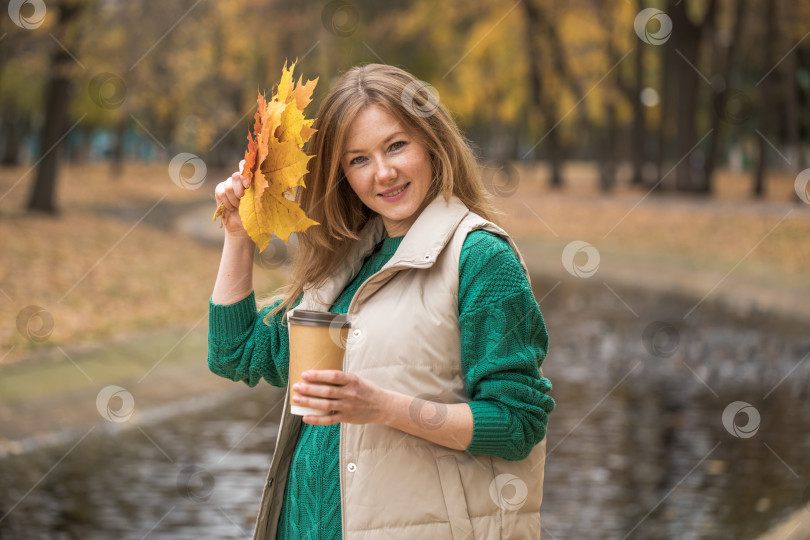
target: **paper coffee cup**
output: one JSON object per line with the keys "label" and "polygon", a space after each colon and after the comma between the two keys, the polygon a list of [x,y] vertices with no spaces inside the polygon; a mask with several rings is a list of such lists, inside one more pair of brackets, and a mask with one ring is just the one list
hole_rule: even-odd
{"label": "paper coffee cup", "polygon": [[302,380],[301,375],[304,371],[328,369],[333,370],[342,370],[346,342],[350,326],[347,315],[296,309],[288,315],[290,342],[289,386],[290,390],[290,413],[297,415],[328,415],[329,411],[300,406],[293,403],[293,397],[298,394],[291,387]]}

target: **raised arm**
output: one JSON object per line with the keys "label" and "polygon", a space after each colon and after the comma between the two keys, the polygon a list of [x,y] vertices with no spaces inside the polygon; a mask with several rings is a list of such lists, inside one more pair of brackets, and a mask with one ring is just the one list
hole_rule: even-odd
{"label": "raised arm", "polygon": [[283,387],[288,383],[289,347],[287,329],[282,323],[282,313],[276,314],[265,323],[264,319],[268,312],[280,302],[257,311],[255,296],[253,292],[253,263],[255,246],[242,225],[238,211],[239,201],[244,194],[246,179],[238,172],[217,186],[215,193],[218,204],[224,204],[223,220],[226,231],[221,261],[213,292],[209,300],[209,321],[208,364],[211,371],[220,376],[254,386],[262,379],[275,386]]}
{"label": "raised arm", "polygon": [[[253,265],[255,249],[255,245],[248,235],[243,226],[238,212],[239,204],[249,180],[236,171],[231,177],[217,185],[215,192],[217,205],[224,204],[224,213],[222,217],[226,231],[221,261],[212,296],[212,300],[215,304],[230,305],[246,298],[253,289]],[[240,171],[244,163],[243,160],[240,164]]]}

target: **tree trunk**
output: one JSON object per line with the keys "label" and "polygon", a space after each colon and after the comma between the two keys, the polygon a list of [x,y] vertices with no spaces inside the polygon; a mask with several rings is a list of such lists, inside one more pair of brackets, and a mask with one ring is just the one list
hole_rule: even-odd
{"label": "tree trunk", "polygon": [[[798,84],[797,79],[798,63],[797,52],[794,50],[789,52],[784,61],[786,78],[784,86],[786,94],[785,98],[786,106],[785,116],[786,126],[787,145],[790,152],[789,156],[794,170],[803,170],[803,154],[800,139],[800,129],[801,119],[799,107]],[[794,12],[792,3],[788,1],[782,3],[783,15],[782,20],[786,26],[790,26]]]}
{"label": "tree trunk", "polygon": [[[754,178],[753,193],[754,197],[761,198],[764,193],[764,180],[767,163],[767,145],[765,138],[769,133],[770,120],[773,115],[773,89],[775,88],[774,79],[779,72],[775,69],[762,81],[761,96],[758,121],[759,126],[758,149],[758,160]],[[775,65],[778,60],[776,52],[776,43],[778,38],[777,29],[777,19],[776,6],[770,3],[765,3],[766,21],[765,52],[762,72],[766,73]]]}
{"label": "tree trunk", "polygon": [[120,179],[123,173],[124,151],[124,140],[127,124],[126,117],[122,116],[115,125],[115,137],[110,160],[110,173],[111,179],[116,180]]}
{"label": "tree trunk", "polygon": [[5,145],[4,145],[2,158],[0,162],[4,166],[17,166],[20,162],[20,153],[21,143],[20,122],[18,112],[13,108],[9,108],[4,111],[2,121]]}
{"label": "tree trunk", "polygon": [[606,105],[606,118],[605,139],[602,143],[602,164],[600,172],[600,189],[604,192],[608,192],[615,187],[617,166],[616,161],[616,143],[618,139],[617,132],[617,115],[615,103],[609,102]]}
{"label": "tree trunk", "polygon": [[[641,93],[643,89],[643,63],[644,49],[643,45],[640,41],[636,48],[635,54],[633,95],[631,97],[631,101],[633,109],[633,121],[631,138],[632,142],[631,148],[632,172],[631,184],[635,186],[640,186],[643,182],[643,167],[645,160],[645,140],[646,114],[645,107],[641,101]],[[641,0],[637,1],[637,10],[641,11]]]}
{"label": "tree trunk", "polygon": [[694,178],[692,165],[688,156],[696,141],[697,94],[699,89],[700,77],[695,68],[700,65],[700,47],[703,24],[695,24],[688,18],[686,2],[670,2],[670,11],[673,27],[680,30],[672,34],[672,43],[667,46],[674,47],[679,57],[674,62],[674,76],[678,83],[678,91],[676,96],[675,113],[676,134],[675,139],[676,178],[675,182],[677,191],[698,191],[702,182]]}
{"label": "tree trunk", "polygon": [[[720,90],[720,92],[726,91],[733,86],[731,80],[732,74],[736,61],[736,54],[739,49],[738,45],[741,39],[748,0],[738,0],[732,31],[731,42],[728,47],[724,61],[721,67],[725,88]],[[716,164],[721,132],[723,127],[721,121],[721,111],[715,110],[712,116],[711,133],[709,137],[709,146],[707,151],[704,171],[706,182],[706,191],[711,193],[713,186],[713,177]]]}
{"label": "tree trunk", "polygon": [[[27,208],[31,211],[39,211],[56,214],[55,192],[61,146],[63,145],[66,133],[69,102],[72,85],[70,75],[73,60],[68,52],[55,43],[51,59],[51,76],[46,96],[45,115],[40,137],[40,156],[34,184],[31,191]],[[62,37],[63,44],[69,27],[80,12],[81,6],[78,2],[62,1],[59,7],[59,17],[56,30]]]}
{"label": "tree trunk", "polygon": [[[561,174],[562,158],[561,144],[556,127],[549,131],[546,137],[546,147],[550,169],[550,185],[554,188],[560,188],[563,184],[563,178]],[[543,116],[547,126],[554,126],[557,120],[553,105],[546,105],[543,109]]]}
{"label": "tree trunk", "polygon": [[550,104],[544,102],[542,91],[542,76],[540,72],[541,52],[535,37],[543,32],[540,12],[531,0],[527,0],[523,2],[526,24],[525,28],[529,69],[529,90],[532,113],[529,118],[537,118],[540,114],[544,120],[546,128],[549,130],[545,137],[545,145],[548,155],[548,159],[551,170],[550,177],[550,186],[557,187],[562,186],[561,165],[561,145],[556,128],[557,121],[554,103]]}
{"label": "tree trunk", "polygon": [[664,165],[669,158],[667,150],[670,141],[669,124],[674,93],[672,89],[673,81],[673,66],[676,59],[674,49],[670,47],[657,46],[654,50],[660,56],[663,67],[661,71],[661,85],[660,106],[659,123],[657,136],[656,161],[657,177],[653,183],[652,189],[661,190],[665,187],[661,181],[664,175]]}

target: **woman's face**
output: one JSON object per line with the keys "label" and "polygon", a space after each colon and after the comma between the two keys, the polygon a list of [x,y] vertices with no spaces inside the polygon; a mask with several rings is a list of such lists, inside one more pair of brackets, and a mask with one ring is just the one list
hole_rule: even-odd
{"label": "woman's face", "polygon": [[381,216],[389,237],[404,236],[429,201],[425,201],[432,179],[432,169],[429,155],[425,147],[402,127],[396,119],[379,106],[371,105],[363,109],[350,125],[341,163],[345,175],[354,191],[365,205]]}

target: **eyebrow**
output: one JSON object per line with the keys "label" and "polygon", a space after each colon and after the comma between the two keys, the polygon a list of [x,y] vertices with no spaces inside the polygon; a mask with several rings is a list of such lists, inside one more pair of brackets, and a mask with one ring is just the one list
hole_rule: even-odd
{"label": "eyebrow", "polygon": [[[407,135],[406,131],[401,130],[391,134],[385,138],[382,142],[383,145],[395,137],[402,135]],[[359,150],[346,150],[343,155],[352,154],[361,154],[365,151]]]}

